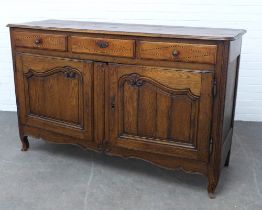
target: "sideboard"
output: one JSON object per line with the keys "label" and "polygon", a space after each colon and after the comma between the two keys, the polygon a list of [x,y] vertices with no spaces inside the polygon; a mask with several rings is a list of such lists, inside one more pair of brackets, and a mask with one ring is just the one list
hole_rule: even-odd
{"label": "sideboard", "polygon": [[116,156],[138,158],[169,169],[182,169],[187,172],[195,172],[205,175],[208,179],[208,191],[210,198],[214,197],[214,192],[218,182],[221,169],[229,164],[232,138],[242,35],[246,30],[185,27],[108,23],[52,20],[47,20],[20,24],[9,24],[10,28],[19,129],[23,152],[29,148],[28,135],[57,143],[76,144],[97,151]]}

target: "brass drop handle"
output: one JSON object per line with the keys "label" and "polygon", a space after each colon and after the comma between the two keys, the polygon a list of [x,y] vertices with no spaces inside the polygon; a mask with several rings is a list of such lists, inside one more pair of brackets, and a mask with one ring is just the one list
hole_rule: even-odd
{"label": "brass drop handle", "polygon": [[173,50],[172,53],[172,54],[174,57],[178,56],[179,52],[177,50]]}
{"label": "brass drop handle", "polygon": [[37,46],[38,45],[42,43],[42,39],[41,38],[37,38],[34,42]]}
{"label": "brass drop handle", "polygon": [[107,48],[109,45],[109,43],[104,41],[100,41],[96,43],[98,47],[103,48]]}

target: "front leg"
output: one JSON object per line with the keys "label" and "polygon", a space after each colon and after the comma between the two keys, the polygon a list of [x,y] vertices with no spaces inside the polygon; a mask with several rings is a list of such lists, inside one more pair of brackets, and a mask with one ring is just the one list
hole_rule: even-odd
{"label": "front leg", "polygon": [[208,194],[209,198],[214,199],[215,197],[215,191],[217,184],[217,183],[218,182],[208,181],[208,187],[207,191],[208,189]]}
{"label": "front leg", "polygon": [[27,151],[29,147],[29,143],[28,138],[27,136],[21,136],[20,138],[22,145],[21,151]]}

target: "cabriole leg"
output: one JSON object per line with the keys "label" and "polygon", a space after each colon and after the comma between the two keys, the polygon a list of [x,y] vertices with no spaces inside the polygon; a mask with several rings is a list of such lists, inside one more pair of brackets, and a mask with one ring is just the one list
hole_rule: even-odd
{"label": "cabriole leg", "polygon": [[208,189],[207,187],[209,197],[212,199],[216,198],[215,197],[215,190],[218,183],[218,179],[215,179],[211,177],[209,177],[208,180]]}

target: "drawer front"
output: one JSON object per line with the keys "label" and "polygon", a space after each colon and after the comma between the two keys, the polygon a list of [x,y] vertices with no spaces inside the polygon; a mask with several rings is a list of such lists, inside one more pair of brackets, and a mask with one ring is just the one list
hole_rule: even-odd
{"label": "drawer front", "polygon": [[134,48],[135,42],[136,41],[132,40],[110,39],[106,38],[80,37],[74,36],[71,37],[72,52],[79,53],[95,54],[104,55],[116,56],[123,57],[134,57]]}
{"label": "drawer front", "polygon": [[17,31],[13,34],[15,46],[18,47],[34,48],[39,49],[43,49],[61,51],[66,51],[67,47],[66,40],[67,42],[66,35],[51,34],[35,32],[19,32]]}
{"label": "drawer front", "polygon": [[164,60],[180,62],[187,62],[200,63],[215,64],[216,60],[216,55],[217,47],[218,46],[214,45],[192,44],[180,43],[155,42],[141,41],[139,45],[139,49],[138,50],[140,57],[141,58],[147,59]]}

